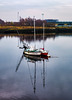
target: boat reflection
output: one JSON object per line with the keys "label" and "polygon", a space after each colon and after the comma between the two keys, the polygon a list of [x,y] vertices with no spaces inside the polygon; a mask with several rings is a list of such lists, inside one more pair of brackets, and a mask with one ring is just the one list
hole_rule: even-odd
{"label": "boat reflection", "polygon": [[42,71],[43,76],[42,74],[43,83],[43,87],[45,87],[45,60],[48,61],[49,61],[49,57],[45,56],[47,57],[41,57],[43,56],[40,57],[36,56],[32,56],[23,54],[21,57],[19,62],[17,66],[15,71],[17,72],[19,68],[20,64],[24,57],[27,61],[27,62],[34,63],[34,72],[33,81],[31,76],[30,72],[31,74],[30,69],[28,64],[28,66],[30,77],[33,88],[34,94],[36,91],[36,78],[37,68],[36,63],[39,62],[43,62],[43,67],[42,65],[43,73]]}

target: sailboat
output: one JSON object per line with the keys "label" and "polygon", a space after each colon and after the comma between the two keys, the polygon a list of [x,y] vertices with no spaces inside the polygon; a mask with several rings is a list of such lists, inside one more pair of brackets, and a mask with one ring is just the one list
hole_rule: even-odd
{"label": "sailboat", "polygon": [[[48,56],[48,52],[45,50],[44,45],[44,19],[43,22],[43,48],[40,48],[41,56]],[[41,15],[44,16],[44,14]]]}
{"label": "sailboat", "polygon": [[[40,52],[37,48],[36,50],[36,45],[33,47],[25,48],[24,53],[24,54],[28,55],[37,56],[41,56],[41,50]],[[34,43],[35,41],[35,15],[34,17]]]}
{"label": "sailboat", "polygon": [[[36,45],[33,47],[28,48],[26,47],[24,51],[24,54],[35,56],[49,56],[48,53],[44,48],[44,20],[43,23],[43,48],[38,49],[40,50],[36,49]],[[34,18],[34,43],[35,41],[35,16]],[[42,15],[44,15],[43,13]]]}
{"label": "sailboat", "polygon": [[41,56],[41,52],[36,49],[26,49],[25,51],[24,49],[24,54],[28,55],[37,56]]}

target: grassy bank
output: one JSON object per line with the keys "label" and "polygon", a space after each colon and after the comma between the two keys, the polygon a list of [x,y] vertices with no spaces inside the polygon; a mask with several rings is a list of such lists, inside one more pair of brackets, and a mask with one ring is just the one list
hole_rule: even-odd
{"label": "grassy bank", "polygon": [[[30,34],[34,33],[34,27],[32,26],[0,26],[0,33],[9,33],[7,34],[12,33],[17,33],[17,30],[19,33],[23,33],[21,34],[26,33]],[[42,33],[43,29],[43,27],[35,27],[36,29],[36,33]],[[46,33],[48,29],[49,30],[51,31],[55,29],[54,27],[45,27],[45,28]]]}
{"label": "grassy bank", "polygon": [[[34,27],[32,26],[0,26],[0,33],[2,34],[6,34],[17,33],[17,31],[21,34],[33,34],[34,32]],[[68,32],[72,33],[72,27],[45,27],[45,33],[70,33]],[[43,32],[43,27],[36,27],[36,33],[39,34]]]}

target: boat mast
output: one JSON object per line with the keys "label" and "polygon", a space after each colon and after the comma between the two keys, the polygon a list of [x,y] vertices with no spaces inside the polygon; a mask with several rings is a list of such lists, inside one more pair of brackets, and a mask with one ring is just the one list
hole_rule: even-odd
{"label": "boat mast", "polygon": [[35,65],[34,74],[34,94],[36,91],[36,63],[35,61]]}
{"label": "boat mast", "polygon": [[17,72],[22,60],[23,60],[24,55],[22,55],[18,64],[16,68],[15,72]]}
{"label": "boat mast", "polygon": [[43,58],[43,87],[45,87],[45,60]]}
{"label": "boat mast", "polygon": [[44,48],[44,25],[45,27],[44,22],[44,14],[42,12],[42,16],[43,28],[43,50]]}
{"label": "boat mast", "polygon": [[[36,34],[35,29],[35,15],[34,17],[34,43],[36,40],[35,32]],[[36,50],[36,43],[34,47]]]}

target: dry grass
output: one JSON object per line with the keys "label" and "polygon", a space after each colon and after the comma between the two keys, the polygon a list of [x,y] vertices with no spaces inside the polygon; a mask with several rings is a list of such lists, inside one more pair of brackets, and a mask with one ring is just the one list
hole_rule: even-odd
{"label": "dry grass", "polygon": [[[13,30],[20,30],[29,29],[33,29],[34,27],[32,26],[1,26],[0,24],[0,29],[4,29]],[[61,26],[63,27],[45,27],[45,29],[56,29],[57,28],[62,29],[63,28],[68,29],[72,29],[72,27],[65,27]],[[38,27],[36,26],[35,28],[38,29],[42,29],[44,27]]]}
{"label": "dry grass", "polygon": [[[14,30],[19,29],[17,30],[28,29],[33,29],[34,27],[32,26],[0,26],[0,29],[5,29]],[[45,29],[55,29],[55,27],[45,27]],[[35,28],[38,29],[42,29],[44,27],[38,27],[36,26]]]}
{"label": "dry grass", "polygon": [[[12,30],[19,29],[33,29],[34,27],[32,26],[0,26],[0,29],[8,29]],[[41,27],[36,27],[37,28],[43,28]]]}

